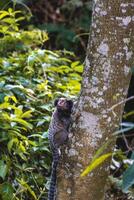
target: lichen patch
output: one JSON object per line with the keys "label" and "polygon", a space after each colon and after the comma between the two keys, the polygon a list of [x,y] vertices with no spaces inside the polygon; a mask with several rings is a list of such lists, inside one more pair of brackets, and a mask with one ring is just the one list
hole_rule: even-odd
{"label": "lichen patch", "polygon": [[71,148],[70,150],[69,148],[68,155],[69,157],[78,155],[78,151],[77,153],[76,149]]}
{"label": "lichen patch", "polygon": [[131,21],[131,16],[127,16],[127,17],[122,18],[122,22],[124,26],[128,26],[128,25]]}
{"label": "lichen patch", "polygon": [[133,53],[134,52],[130,51],[126,53],[126,60],[132,59],[131,58],[133,54]]}
{"label": "lichen patch", "polygon": [[108,55],[109,48],[107,43],[104,41],[102,41],[97,49],[97,53],[98,52],[103,55],[107,57]]}

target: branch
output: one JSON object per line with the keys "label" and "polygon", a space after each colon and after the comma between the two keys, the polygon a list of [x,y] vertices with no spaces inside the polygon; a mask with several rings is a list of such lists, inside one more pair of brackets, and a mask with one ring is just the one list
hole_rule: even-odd
{"label": "branch", "polygon": [[122,104],[125,103],[130,100],[134,99],[134,96],[132,96],[128,98],[124,100],[123,100],[120,102],[114,105],[110,108],[109,107],[108,111],[112,111],[117,107]]}

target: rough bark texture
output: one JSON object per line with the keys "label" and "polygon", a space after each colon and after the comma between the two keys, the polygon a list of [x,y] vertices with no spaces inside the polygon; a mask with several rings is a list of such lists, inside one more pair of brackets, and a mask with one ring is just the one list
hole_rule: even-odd
{"label": "rough bark texture", "polygon": [[[107,140],[114,131],[118,128],[123,110],[124,104],[119,105],[112,110],[112,106],[124,100],[125,100],[127,93],[131,75],[133,48],[134,22],[134,0],[94,0],[93,16],[90,37],[87,52],[87,56],[85,60],[85,67],[83,75],[82,88],[74,116],[74,123],[70,134],[69,135],[69,142],[64,151],[63,157],[58,171],[58,189],[57,200],[100,200],[104,199],[104,188],[108,174],[109,164],[108,160],[102,167],[102,165],[91,173],[86,177],[80,179],[80,174],[90,162],[96,150],[101,146],[103,142]],[[107,151],[111,152],[112,148],[112,144]]]}

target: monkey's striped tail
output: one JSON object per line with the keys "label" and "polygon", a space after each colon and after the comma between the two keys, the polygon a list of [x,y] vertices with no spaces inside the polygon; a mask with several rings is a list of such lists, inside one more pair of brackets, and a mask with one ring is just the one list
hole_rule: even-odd
{"label": "monkey's striped tail", "polygon": [[52,166],[51,177],[49,190],[48,195],[48,200],[55,200],[56,196],[56,179],[57,175],[56,177],[56,171],[59,160],[59,153],[58,148],[57,148],[53,150],[53,161]]}

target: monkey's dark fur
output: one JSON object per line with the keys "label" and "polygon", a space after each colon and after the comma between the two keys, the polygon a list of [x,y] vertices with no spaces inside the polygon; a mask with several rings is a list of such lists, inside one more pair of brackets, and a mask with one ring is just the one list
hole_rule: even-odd
{"label": "monkey's dark fur", "polygon": [[64,143],[67,139],[68,135],[68,129],[71,122],[71,115],[73,104],[72,100],[68,100],[65,98],[60,98],[55,100],[54,105],[56,108],[52,116],[51,122],[50,122],[48,135],[51,148],[53,157],[52,167],[51,176],[50,186],[48,196],[48,200],[55,200],[56,192],[56,171],[60,155],[59,151],[59,147],[64,144]]}

